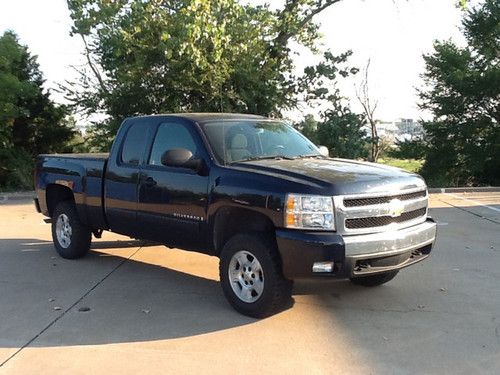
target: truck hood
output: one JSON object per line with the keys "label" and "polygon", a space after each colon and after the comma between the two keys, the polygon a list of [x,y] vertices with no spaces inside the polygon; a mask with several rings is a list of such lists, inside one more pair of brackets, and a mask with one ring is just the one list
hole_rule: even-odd
{"label": "truck hood", "polygon": [[290,160],[280,159],[267,159],[233,164],[239,169],[265,174],[286,179],[291,179],[304,184],[311,185],[321,188],[327,188],[334,195],[343,195],[365,193],[374,193],[418,188],[426,186],[424,180],[419,176],[400,169],[379,164],[342,159],[324,158],[326,159],[307,158]]}

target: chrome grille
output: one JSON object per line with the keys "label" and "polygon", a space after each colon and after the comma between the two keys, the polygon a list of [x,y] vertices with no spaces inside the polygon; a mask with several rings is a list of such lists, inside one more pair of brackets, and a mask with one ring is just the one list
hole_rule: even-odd
{"label": "chrome grille", "polygon": [[416,210],[402,213],[401,216],[397,217],[385,216],[371,217],[352,219],[346,219],[345,224],[346,228],[353,229],[377,227],[388,225],[394,223],[400,223],[411,220],[415,219],[426,214],[426,208],[422,208]]}
{"label": "chrome grille", "polygon": [[426,194],[425,190],[415,192],[411,193],[392,196],[388,196],[365,198],[344,199],[344,203],[345,207],[353,207],[373,205],[388,203],[394,199],[398,199],[402,201],[410,200],[420,198],[425,198]]}
{"label": "chrome grille", "polygon": [[411,226],[425,221],[427,216],[427,211],[428,199],[427,190],[423,186],[418,188],[402,190],[397,190],[392,194],[383,193],[341,196],[334,197],[337,231],[342,234],[357,234],[374,233],[389,230],[395,230]]}

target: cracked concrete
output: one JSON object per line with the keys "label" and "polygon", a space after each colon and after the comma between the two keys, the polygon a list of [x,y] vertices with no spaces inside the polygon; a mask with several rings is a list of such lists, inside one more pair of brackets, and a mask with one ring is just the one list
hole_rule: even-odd
{"label": "cracked concrete", "polygon": [[4,202],[0,207],[0,361],[0,373],[153,373],[198,373],[213,374],[256,371],[263,373],[354,374],[474,373],[500,374],[500,268],[500,220],[499,213],[484,206],[500,208],[500,195],[493,192],[465,194],[461,200],[459,193],[432,195],[430,213],[439,223],[439,238],[431,258],[403,271],[387,285],[371,289],[336,281],[297,281],[294,290],[295,307],[273,317],[259,321],[242,316],[232,310],[224,299],[218,283],[217,259],[203,255],[146,244],[109,233],[94,242],[92,254],[78,261],[58,259],[50,241],[50,230],[28,201]]}

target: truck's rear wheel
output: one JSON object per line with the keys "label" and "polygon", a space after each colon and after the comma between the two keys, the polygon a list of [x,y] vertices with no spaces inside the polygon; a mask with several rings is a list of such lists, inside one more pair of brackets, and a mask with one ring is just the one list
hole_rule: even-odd
{"label": "truck's rear wheel", "polygon": [[271,240],[263,239],[251,234],[240,234],[233,237],[226,243],[220,255],[220,278],[223,291],[227,299],[233,307],[242,314],[257,318],[262,318],[273,314],[281,310],[291,303],[292,283],[283,277],[276,247]]}
{"label": "truck's rear wheel", "polygon": [[370,276],[359,277],[355,278],[351,278],[351,282],[354,284],[368,287],[372,287],[381,285],[388,282],[394,278],[398,274],[399,270],[396,270],[383,273]]}
{"label": "truck's rear wheel", "polygon": [[74,259],[82,257],[86,255],[90,249],[91,237],[91,230],[80,222],[74,203],[70,201],[63,201],[58,203],[53,212],[52,219],[52,235],[55,248],[60,256],[67,259]]}

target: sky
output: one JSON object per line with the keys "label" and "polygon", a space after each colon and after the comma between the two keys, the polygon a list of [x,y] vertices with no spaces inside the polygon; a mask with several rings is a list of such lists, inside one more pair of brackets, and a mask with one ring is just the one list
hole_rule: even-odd
{"label": "sky", "polygon": [[[321,24],[322,48],[328,48],[337,54],[352,49],[353,54],[348,63],[362,69],[370,58],[369,82],[370,98],[378,103],[376,118],[385,121],[392,121],[401,118],[424,118],[428,115],[419,111],[417,106],[418,98],[415,88],[422,86],[421,75],[425,69],[422,54],[431,52],[434,40],[451,39],[460,45],[464,43],[459,27],[462,11],[456,7],[456,0],[344,0],[326,10],[314,19]],[[72,66],[84,65],[83,46],[78,37],[70,37],[71,21],[65,0],[0,0],[0,34],[9,28],[17,33],[21,43],[27,45],[32,53],[38,56],[38,61],[45,78],[47,90],[57,88],[57,84],[77,77]],[[361,74],[338,84],[342,93],[347,97],[354,111],[362,111],[356,99],[354,86],[360,84]],[[314,64],[319,58],[304,50],[300,50],[296,60],[297,69]],[[304,108],[299,112],[288,113],[289,117],[299,117],[305,113],[317,115],[319,109]],[[283,0],[247,0],[252,3],[270,3],[272,7],[279,7]],[[52,91],[52,97],[59,102],[63,101],[62,95]]]}

